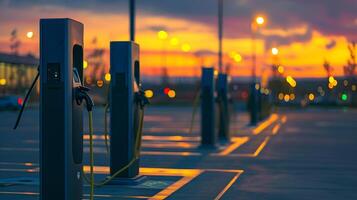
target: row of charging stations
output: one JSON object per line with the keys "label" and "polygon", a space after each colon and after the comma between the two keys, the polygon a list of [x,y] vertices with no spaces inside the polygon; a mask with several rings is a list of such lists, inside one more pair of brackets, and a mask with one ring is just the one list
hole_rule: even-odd
{"label": "row of charging stations", "polygon": [[[85,175],[82,171],[83,167],[83,110],[82,99],[86,102],[87,109],[90,113],[93,105],[88,94],[88,89],[83,86],[83,24],[71,19],[40,19],[40,65],[39,69],[41,78],[40,89],[41,98],[40,105],[40,199],[47,200],[65,199],[72,200],[81,199],[83,194],[83,180]],[[110,49],[110,56],[112,81],[110,87],[110,119],[111,123],[110,146],[110,172],[112,176],[112,182],[137,178],[139,174],[139,158],[138,153],[140,149],[142,126],[143,108],[146,102],[141,89],[140,76],[139,45],[131,42],[111,42]],[[130,160],[134,161],[130,166]]]}
{"label": "row of charging stations", "polygon": [[[90,134],[91,138],[93,128],[91,124],[93,102],[88,94],[89,88],[84,87],[83,78],[83,35],[84,27],[81,23],[71,19],[40,19],[40,59],[39,74],[41,78],[40,91],[40,200],[74,200],[81,199],[83,195],[83,180],[87,180],[83,170],[83,117],[84,103],[89,114]],[[107,183],[120,184],[138,180],[144,178],[139,176],[139,169],[140,151],[144,110],[144,106],[148,103],[141,88],[139,52],[139,45],[131,41],[129,42],[110,42],[110,72],[112,77],[109,102],[110,108],[110,178],[102,183]],[[201,145],[208,147],[215,147],[218,138],[222,141],[230,141],[229,128],[228,82],[226,74],[219,74],[216,80],[213,68],[203,68],[201,86]],[[92,172],[91,177],[91,192],[93,192],[94,182]],[[91,171],[93,170],[93,154],[91,145]],[[21,116],[21,112],[14,128],[16,128]]]}
{"label": "row of charging stations", "polygon": [[228,79],[227,74],[218,74],[218,78],[215,80],[214,72],[214,68],[202,68],[201,89],[201,146],[203,147],[216,148],[218,138],[222,142],[230,142],[230,136],[229,125],[230,117],[229,110]]}
{"label": "row of charging stations", "polygon": [[[41,127],[40,134],[40,187],[41,199],[80,199],[82,195],[83,179],[84,175],[82,171],[83,165],[83,112],[82,99],[86,100],[87,110],[91,111],[90,99],[87,94],[88,89],[83,86],[83,24],[70,19],[43,19],[40,23],[40,72],[41,80],[40,123]],[[110,143],[110,174],[115,177],[114,182],[130,179],[135,180],[139,178],[139,158],[138,153],[141,143],[143,108],[146,102],[142,97],[140,77],[139,46],[133,42],[111,42],[110,49],[110,56],[112,81],[110,87],[111,132]],[[228,89],[227,75],[221,73],[215,81],[213,68],[203,68],[202,73],[201,92],[201,140],[202,146],[216,146],[217,136],[220,140],[230,141],[229,128]],[[131,165],[127,164],[134,161]],[[126,166],[125,170],[121,171]]]}

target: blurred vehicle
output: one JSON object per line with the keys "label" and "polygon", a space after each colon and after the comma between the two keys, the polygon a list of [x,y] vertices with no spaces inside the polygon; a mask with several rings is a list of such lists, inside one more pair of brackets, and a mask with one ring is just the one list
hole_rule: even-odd
{"label": "blurred vehicle", "polygon": [[0,110],[19,110],[21,107],[23,103],[23,99],[21,97],[17,96],[1,96],[0,99]]}

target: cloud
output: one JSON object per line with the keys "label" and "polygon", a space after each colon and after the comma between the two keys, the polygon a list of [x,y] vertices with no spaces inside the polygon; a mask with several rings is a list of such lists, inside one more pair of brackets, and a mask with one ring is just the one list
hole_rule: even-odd
{"label": "cloud", "polygon": [[[224,30],[225,28],[224,36],[227,38],[250,37],[250,25],[252,17],[258,13],[263,13],[267,18],[267,25],[272,29],[282,29],[286,30],[293,29],[300,26],[308,26],[310,30],[303,35],[297,34],[286,37],[277,34],[268,36],[272,39],[285,43],[295,39],[299,41],[307,39],[311,36],[311,30],[316,30],[325,35],[343,35],[352,40],[357,40],[357,33],[356,16],[357,4],[355,0],[284,0],[225,0],[224,12],[225,19]],[[217,0],[137,0],[138,16],[138,20],[146,15],[153,15],[171,18],[180,18],[209,26],[215,32],[217,23]],[[34,0],[30,1],[26,0],[0,0],[1,9],[12,8],[28,8],[42,6],[55,6],[74,9],[87,10],[92,12],[101,13],[122,14],[128,12],[128,0],[88,0],[84,1],[76,0]],[[150,31],[151,29],[156,27],[148,27]],[[162,26],[158,24],[157,27]]]}

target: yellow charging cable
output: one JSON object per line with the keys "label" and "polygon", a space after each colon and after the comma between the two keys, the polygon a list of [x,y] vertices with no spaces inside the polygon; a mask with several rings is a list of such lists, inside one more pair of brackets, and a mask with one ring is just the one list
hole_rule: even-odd
{"label": "yellow charging cable", "polygon": [[107,88],[107,92],[106,90],[107,96],[107,101],[105,105],[104,116],[104,132],[105,142],[107,153],[108,156],[109,154],[109,145],[108,140],[109,140],[108,136],[109,134],[108,125],[108,121],[107,114],[109,110],[110,106],[109,102],[110,100],[109,101],[110,84],[112,83],[110,83]]}
{"label": "yellow charging cable", "polygon": [[90,152],[90,177],[89,180],[85,173],[83,169],[83,177],[85,181],[89,184],[90,184],[90,199],[93,200],[94,192],[94,186],[102,186],[106,184],[112,180],[118,175],[128,168],[139,158],[140,152],[141,137],[142,135],[143,125],[144,111],[142,107],[140,110],[139,108],[139,120],[134,149],[134,156],[132,160],[126,165],[113,174],[113,175],[98,183],[95,183],[94,178],[94,172],[93,174],[94,166],[93,137],[93,123],[92,112],[89,112],[89,142],[90,148],[89,146]]}
{"label": "yellow charging cable", "polygon": [[108,127],[108,122],[107,115],[109,108],[109,104],[107,104],[105,105],[104,116],[104,135],[105,143],[107,154],[108,156],[109,152],[109,147],[108,138],[109,134]]}
{"label": "yellow charging cable", "polygon": [[[89,140],[90,146],[89,144],[90,154],[90,189],[90,200],[93,200],[94,198],[94,161],[93,144],[93,120],[92,111],[90,111],[88,112],[89,122]],[[83,171],[83,177],[87,178]]]}
{"label": "yellow charging cable", "polygon": [[193,130],[194,123],[195,121],[195,117],[199,106],[199,102],[201,93],[200,90],[196,93],[193,105],[193,109],[191,118],[189,132],[187,133],[192,134]]}

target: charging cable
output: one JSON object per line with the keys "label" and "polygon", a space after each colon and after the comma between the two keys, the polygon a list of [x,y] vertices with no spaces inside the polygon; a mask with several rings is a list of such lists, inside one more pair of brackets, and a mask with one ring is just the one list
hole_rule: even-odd
{"label": "charging cable", "polygon": [[[77,105],[81,105],[84,100],[86,104],[86,108],[88,112],[89,122],[89,134],[90,140],[89,138],[90,144],[90,182],[90,200],[94,200],[94,169],[93,171],[94,166],[93,141],[93,116],[92,112],[94,105],[93,101],[89,95],[88,94],[89,88],[82,86],[80,86],[75,88],[74,93],[75,100],[77,104]],[[87,178],[86,177],[85,174],[83,172],[83,177]]]}
{"label": "charging cable", "polygon": [[[83,172],[83,176],[85,181],[89,184],[90,184],[91,190],[91,198],[94,194],[94,186],[102,186],[108,183],[115,178],[121,173],[130,167],[140,156],[140,147],[143,127],[144,109],[145,105],[149,103],[148,99],[145,97],[144,92],[140,90],[139,92],[135,93],[135,97],[136,106],[138,106],[138,113],[139,111],[138,119],[139,119],[138,123],[138,127],[136,132],[136,136],[134,148],[134,156],[130,162],[126,165],[124,166],[112,175],[108,177],[104,180],[98,183],[95,183],[94,179],[94,175],[93,171],[94,167],[94,158],[93,145],[94,147],[93,140],[93,124],[92,115],[90,111],[89,113],[89,137],[90,143],[89,141],[90,149],[90,179],[86,176],[84,170]],[[105,111],[105,115],[106,113],[108,111]],[[107,108],[105,109],[108,109],[108,105]]]}
{"label": "charging cable", "polygon": [[193,109],[190,123],[189,132],[187,132],[191,135],[193,131],[193,127],[195,122],[195,117],[199,106],[199,102],[201,98],[201,90],[199,89],[196,93],[193,104]]}
{"label": "charging cable", "polygon": [[15,124],[13,128],[14,130],[17,129],[18,126],[22,116],[23,112],[28,100],[31,93],[36,83],[39,78],[40,74],[39,69],[39,65],[37,69],[37,74],[30,87],[28,91],[27,92],[22,105],[19,113]]}

